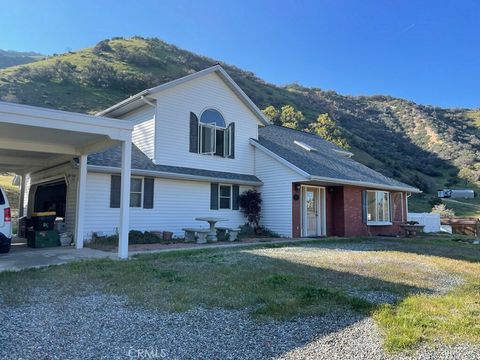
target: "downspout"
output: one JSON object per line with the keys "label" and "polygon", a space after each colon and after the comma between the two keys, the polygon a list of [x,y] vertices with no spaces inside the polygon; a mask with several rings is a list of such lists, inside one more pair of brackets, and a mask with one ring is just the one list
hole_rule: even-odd
{"label": "downspout", "polygon": [[142,97],[140,99],[147,104],[153,107],[156,107],[156,104],[155,104],[150,100],[144,96],[140,96]]}
{"label": "downspout", "polygon": [[413,194],[409,192],[406,193],[406,197],[405,204],[406,208],[407,222],[408,220],[408,198]]}

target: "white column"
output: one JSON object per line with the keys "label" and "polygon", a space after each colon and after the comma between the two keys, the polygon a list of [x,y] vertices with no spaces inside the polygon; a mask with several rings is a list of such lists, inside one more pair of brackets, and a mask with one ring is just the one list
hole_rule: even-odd
{"label": "white column", "polygon": [[21,217],[24,216],[24,209],[25,195],[26,179],[26,175],[24,172],[21,177],[20,189],[19,204],[19,215],[17,216]]}
{"label": "white column", "polygon": [[120,259],[128,259],[128,244],[129,222],[130,196],[131,166],[131,152],[132,148],[131,139],[122,142],[122,157],[121,180],[120,209],[120,219],[119,238],[118,255]]}
{"label": "white column", "polygon": [[84,231],[85,205],[86,199],[86,193],[87,171],[87,161],[88,155],[81,155],[79,159],[79,172],[77,188],[76,218],[75,227],[75,244],[77,249],[83,249]]}

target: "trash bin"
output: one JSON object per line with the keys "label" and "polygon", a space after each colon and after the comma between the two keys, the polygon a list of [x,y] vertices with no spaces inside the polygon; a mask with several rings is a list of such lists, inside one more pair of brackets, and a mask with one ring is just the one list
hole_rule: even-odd
{"label": "trash bin", "polygon": [[54,230],[49,230],[45,231],[27,231],[27,245],[34,248],[55,247],[60,245],[59,234]]}
{"label": "trash bin", "polygon": [[55,221],[56,217],[56,212],[52,211],[50,212],[38,212],[32,213],[31,222],[31,226],[33,226],[33,230],[38,231],[42,231],[53,230],[54,228]]}

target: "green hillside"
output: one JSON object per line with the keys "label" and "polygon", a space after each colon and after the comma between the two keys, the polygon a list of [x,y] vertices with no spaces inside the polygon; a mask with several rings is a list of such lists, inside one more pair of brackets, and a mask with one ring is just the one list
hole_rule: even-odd
{"label": "green hillside", "polygon": [[43,58],[43,55],[33,52],[22,52],[2,50],[0,48],[0,69],[17,65],[25,64],[37,61]]}
{"label": "green hillside", "polygon": [[[444,186],[464,186],[464,181],[458,178],[459,170],[465,168],[472,173],[478,170],[480,147],[480,110],[458,109],[447,109],[420,105],[410,101],[386,96],[347,96],[317,88],[307,88],[297,84],[278,86],[267,83],[250,72],[222,63],[225,69],[261,109],[271,105],[279,108],[287,104],[304,113],[306,119],[297,126],[303,130],[322,113],[327,113],[342,129],[357,160],[385,174],[430,192]],[[92,113],[105,108],[139,91],[180,77],[218,63],[214,60],[183,50],[159,40],[135,37],[129,39],[117,38],[102,41],[94,47],[51,57],[47,59],[28,64],[0,70],[0,100],[75,111]]]}

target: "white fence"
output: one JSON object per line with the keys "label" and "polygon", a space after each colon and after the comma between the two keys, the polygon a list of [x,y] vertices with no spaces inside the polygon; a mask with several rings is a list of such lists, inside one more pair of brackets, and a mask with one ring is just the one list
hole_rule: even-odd
{"label": "white fence", "polygon": [[408,218],[407,216],[408,221],[417,221],[420,225],[424,225],[425,226],[424,231],[427,232],[440,232],[440,214],[430,213],[408,213]]}

